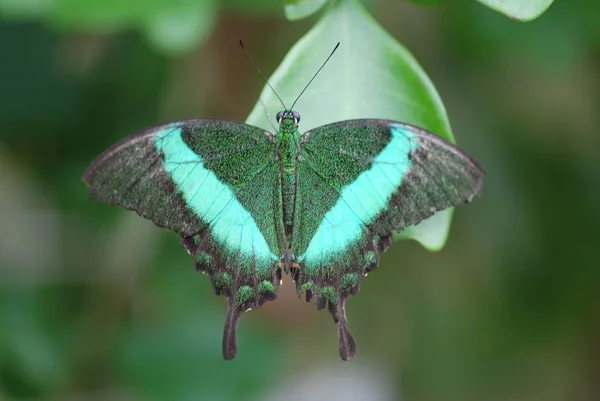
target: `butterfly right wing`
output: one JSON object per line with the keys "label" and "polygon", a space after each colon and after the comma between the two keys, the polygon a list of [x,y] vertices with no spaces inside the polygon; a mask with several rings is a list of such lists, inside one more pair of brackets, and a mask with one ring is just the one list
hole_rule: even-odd
{"label": "butterfly right wing", "polygon": [[129,137],[115,145],[98,157],[87,170],[83,178],[90,189],[90,196],[101,202],[123,206],[136,212],[159,226],[175,231],[181,236],[183,247],[194,256],[197,268],[210,276],[215,292],[228,297],[229,309],[224,332],[223,353],[225,358],[232,359],[236,353],[235,332],[240,313],[250,308],[256,308],[266,301],[275,298],[281,275],[278,265],[282,251],[283,232],[281,215],[279,170],[274,157],[274,146],[271,134],[257,127],[223,120],[197,119],[181,121],[151,128]]}

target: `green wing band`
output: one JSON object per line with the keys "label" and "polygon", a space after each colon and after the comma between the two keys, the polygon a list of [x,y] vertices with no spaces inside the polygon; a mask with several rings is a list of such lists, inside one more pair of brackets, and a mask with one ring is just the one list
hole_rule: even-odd
{"label": "green wing band", "polygon": [[259,307],[266,301],[275,299],[281,276],[278,266],[282,244],[281,204],[277,202],[280,185],[279,169],[274,156],[274,147],[271,135],[257,127],[221,120],[196,119],[177,122],[148,129],[125,139],[102,154],[86,171],[84,180],[90,188],[90,195],[100,201],[123,206],[135,211],[159,225],[177,232],[182,236],[182,245],[194,258],[196,268],[210,275],[215,293],[228,297],[229,307],[223,338],[223,354],[226,359],[234,358],[236,351],[236,330],[239,317],[246,309]]}
{"label": "green wing band", "polygon": [[[219,178],[212,169],[207,168],[205,161],[185,143],[182,137],[183,128],[176,124],[171,127],[167,127],[156,136],[155,145],[157,150],[164,155],[163,165],[165,170],[170,176],[187,205],[204,223],[210,227],[210,234],[220,244],[231,252],[239,254],[240,264],[250,266],[253,260],[259,270],[269,270],[271,263],[278,261],[278,256],[273,253],[250,212],[241,203],[237,198],[234,190],[241,192],[248,182],[237,182],[237,185],[232,185]],[[245,174],[251,180],[264,169],[268,161],[262,158],[263,165],[254,165],[254,174]],[[266,153],[264,149],[260,149],[262,153]],[[238,153],[247,153],[240,150]],[[226,159],[225,155],[220,160]]]}
{"label": "green wing band", "polygon": [[[295,276],[298,292],[306,292],[307,301],[316,296],[319,310],[327,307],[338,327],[339,351],[342,359],[350,359],[355,353],[355,342],[346,326],[345,298],[358,292],[361,281],[367,273],[379,265],[380,255],[391,244],[392,234],[427,218],[435,212],[457,204],[469,201],[480,192],[483,170],[470,158],[451,144],[432,134],[406,124],[383,120],[352,120],[327,125],[305,133],[302,142],[302,156],[298,170],[299,189],[295,221],[304,226],[294,231],[295,235],[292,239],[292,253],[299,266]],[[311,209],[319,216],[318,220],[311,216]]]}

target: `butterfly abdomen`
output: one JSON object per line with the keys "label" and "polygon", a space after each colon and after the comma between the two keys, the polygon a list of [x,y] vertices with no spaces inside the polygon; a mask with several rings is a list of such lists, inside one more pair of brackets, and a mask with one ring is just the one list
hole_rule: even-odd
{"label": "butterfly abdomen", "polygon": [[296,189],[296,171],[288,172],[284,170],[282,176],[282,189],[283,211],[284,224],[286,235],[289,238],[292,232],[294,211],[295,207]]}
{"label": "butterfly abdomen", "polygon": [[279,148],[279,154],[281,170],[282,206],[284,227],[287,238],[290,238],[293,230],[297,183],[298,146],[295,138],[297,131],[294,129],[284,129],[281,136],[281,140]]}

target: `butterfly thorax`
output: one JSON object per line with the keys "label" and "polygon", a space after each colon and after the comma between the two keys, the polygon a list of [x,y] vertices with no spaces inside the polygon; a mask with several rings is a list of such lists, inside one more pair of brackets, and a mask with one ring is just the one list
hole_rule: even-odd
{"label": "butterfly thorax", "polygon": [[277,146],[281,172],[281,182],[283,221],[287,239],[290,240],[292,230],[296,196],[297,168],[298,158],[300,154],[298,125],[299,117],[297,112],[286,111],[278,114],[278,121],[280,125],[277,137]]}

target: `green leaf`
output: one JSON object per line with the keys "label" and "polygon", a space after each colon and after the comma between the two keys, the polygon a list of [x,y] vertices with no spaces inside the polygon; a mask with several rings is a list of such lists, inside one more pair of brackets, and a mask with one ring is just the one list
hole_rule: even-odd
{"label": "green leaf", "polygon": [[62,27],[69,28],[87,28],[109,30],[125,28],[138,23],[153,12],[156,6],[145,3],[124,2],[119,0],[90,0],[86,1],[72,0],[59,0],[54,6],[50,15],[52,22]]}
{"label": "green leaf", "polygon": [[164,53],[172,54],[181,53],[188,51],[200,44],[210,33],[215,25],[218,8],[214,0],[204,0],[195,2],[189,9],[182,9],[178,11],[166,12],[160,13],[153,17],[148,18],[144,31],[146,36],[157,49]]}
{"label": "green leaf", "polygon": [[51,19],[54,24],[69,29],[89,29],[111,31],[134,27],[141,30],[157,49],[166,53],[178,53],[187,51],[200,43],[211,31],[216,19],[218,4],[216,0],[158,0],[139,2],[131,2],[119,0],[59,0],[51,12]]}
{"label": "green leaf", "polygon": [[446,1],[447,0],[405,0],[407,1],[424,6],[436,6],[440,5]]}
{"label": "green leaf", "polygon": [[281,8],[282,0],[251,0],[253,1],[245,0],[221,0],[221,5],[226,11],[242,15],[281,15]]}
{"label": "green leaf", "polygon": [[477,0],[482,3],[495,10],[504,14],[513,19],[523,21],[529,21],[538,17],[552,4],[553,0]]}
{"label": "green leaf", "polygon": [[[452,141],[453,137],[444,107],[433,85],[412,55],[374,21],[357,0],[339,0],[332,4],[317,24],[293,46],[269,81],[289,107],[320,66],[339,40],[341,44],[337,52],[298,101],[294,109],[302,115],[300,130],[306,131],[321,125],[342,120],[360,118],[379,118],[397,120],[420,126]],[[432,251],[443,248],[448,232],[451,216],[451,212],[439,213],[419,226],[407,229],[400,238],[413,238]],[[272,121],[275,113],[283,107],[269,88],[265,86],[258,101],[246,122],[269,130],[273,129],[266,115],[267,110]]]}
{"label": "green leaf", "polygon": [[36,17],[44,14],[53,6],[53,0],[0,0],[0,15],[5,16],[9,16],[14,18],[25,17]]}
{"label": "green leaf", "polygon": [[305,18],[311,15],[316,12],[326,4],[327,0],[284,0],[285,5],[284,8],[285,14],[287,19],[292,20],[297,20]]}

